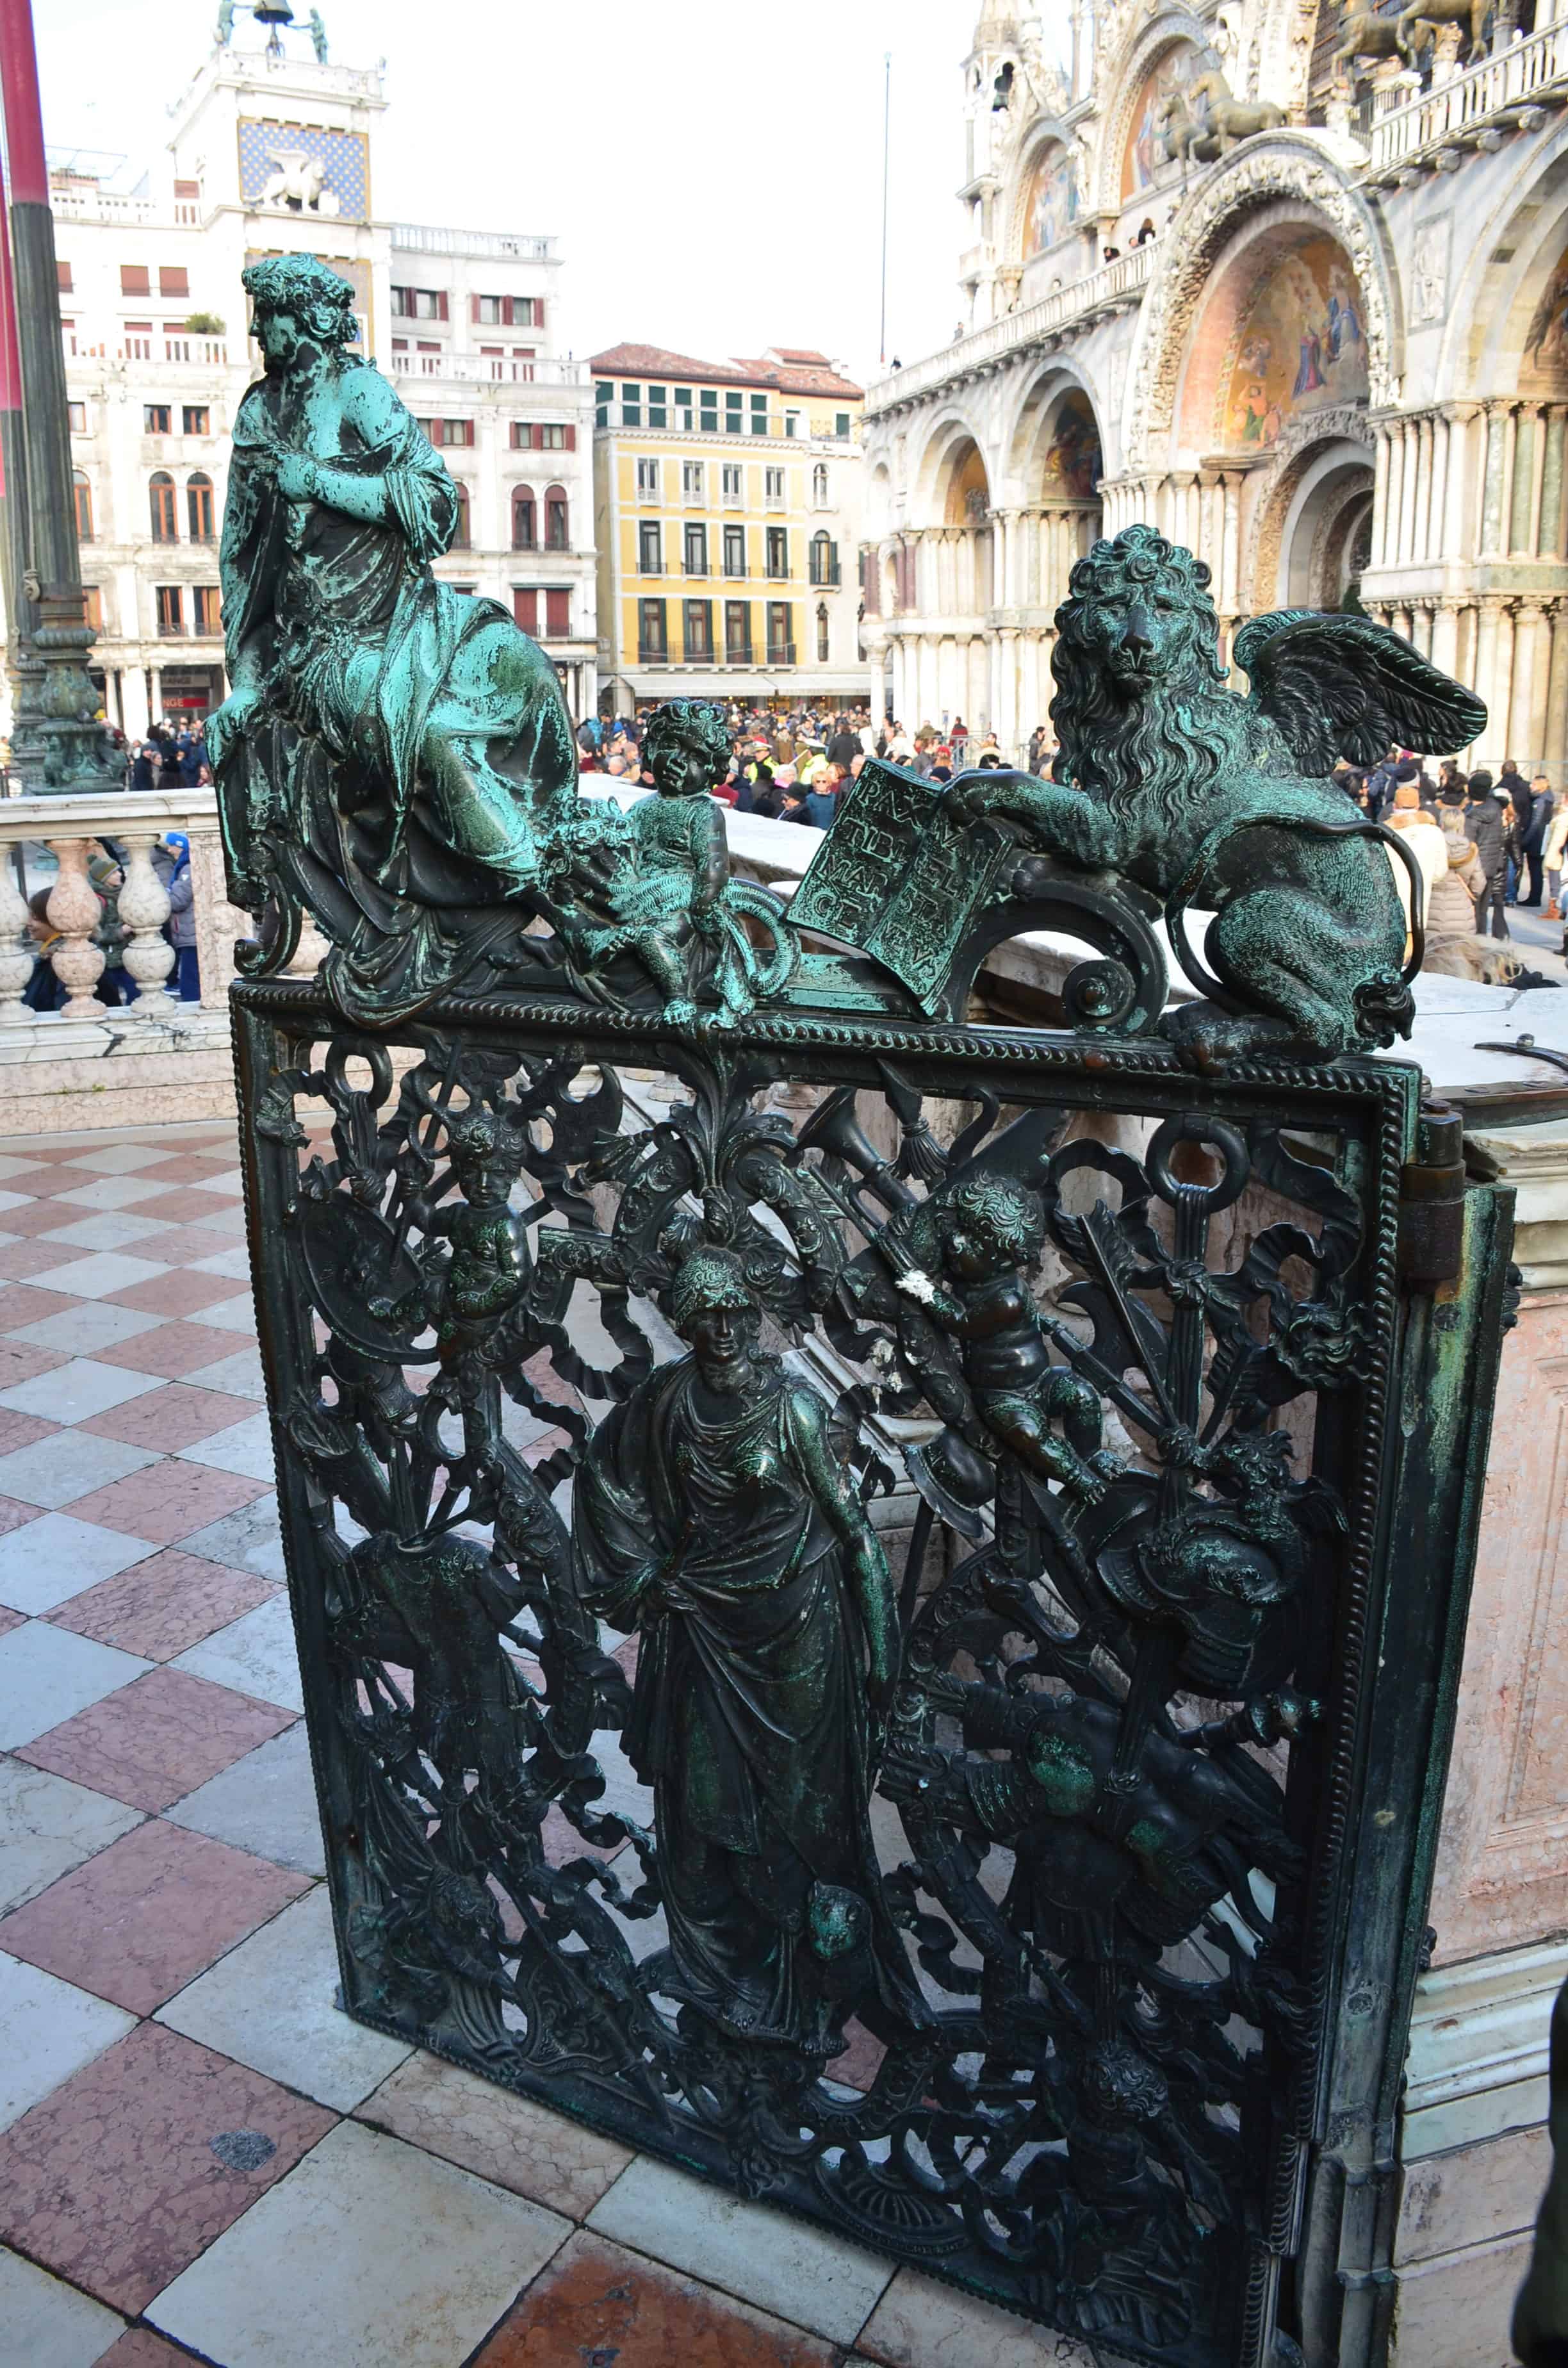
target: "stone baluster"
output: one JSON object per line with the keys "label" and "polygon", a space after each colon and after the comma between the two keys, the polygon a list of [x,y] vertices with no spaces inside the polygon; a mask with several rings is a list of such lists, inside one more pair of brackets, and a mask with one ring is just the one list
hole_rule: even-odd
{"label": "stone baluster", "polygon": [[131,932],[121,955],[122,965],[139,990],[137,998],[129,1010],[138,1019],[168,1020],[177,1010],[177,998],[168,991],[167,981],[177,962],[176,951],[162,932],[171,914],[171,899],[151,862],[155,835],[146,832],[125,837],[128,855],[118,901],[119,917]]}
{"label": "stone baluster", "polygon": [[38,1014],[21,999],[32,973],[37,949],[29,926],[31,916],[28,904],[18,889],[12,867],[10,846],[0,846],[0,1022],[35,1023]]}
{"label": "stone baluster", "polygon": [[59,863],[59,872],[45,909],[51,925],[60,935],[49,953],[55,975],[68,990],[68,997],[58,1017],[102,1021],[106,1008],[91,993],[105,969],[105,951],[92,940],[102,916],[102,905],[88,876],[87,865],[94,842],[77,838],[48,842]]}

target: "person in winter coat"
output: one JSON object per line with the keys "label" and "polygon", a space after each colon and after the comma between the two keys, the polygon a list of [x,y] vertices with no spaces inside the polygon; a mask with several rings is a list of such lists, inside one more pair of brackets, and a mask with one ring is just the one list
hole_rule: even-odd
{"label": "person in winter coat", "polygon": [[1493,775],[1483,768],[1471,774],[1466,815],[1466,834],[1475,848],[1484,882],[1475,904],[1475,932],[1485,936],[1490,922],[1490,934],[1496,939],[1507,939],[1510,935],[1504,912],[1506,870],[1504,814],[1493,789]]}
{"label": "person in winter coat", "polygon": [[1539,907],[1541,902],[1543,850],[1547,830],[1551,819],[1555,803],[1545,774],[1538,774],[1532,780],[1528,795],[1528,813],[1522,817],[1521,854],[1526,878],[1526,894],[1519,900],[1523,906]]}
{"label": "person in winter coat", "polygon": [[132,791],[152,791],[159,786],[158,770],[158,753],[153,743],[138,744],[131,764],[131,785]]}
{"label": "person in winter coat", "polygon": [[176,972],[169,986],[184,1000],[199,1001],[200,993],[188,841],[184,833],[165,833],[164,844],[175,858],[175,868],[165,885],[172,910],[165,928],[176,953]]}
{"label": "person in winter coat", "polygon": [[1555,920],[1563,918],[1562,882],[1565,854],[1568,850],[1568,794],[1557,803],[1547,824],[1543,840],[1542,858],[1550,900],[1545,916]]}

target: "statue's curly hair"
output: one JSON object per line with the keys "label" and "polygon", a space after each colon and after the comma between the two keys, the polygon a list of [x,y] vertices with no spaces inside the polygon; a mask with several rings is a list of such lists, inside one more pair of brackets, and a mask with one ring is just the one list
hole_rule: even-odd
{"label": "statue's curly hair", "polygon": [[286,311],[299,321],[312,337],[324,345],[344,346],[357,339],[358,332],[353,310],[356,293],[350,284],[312,256],[296,254],[265,258],[244,268],[241,283],[250,296],[257,319]]}
{"label": "statue's curly hair", "polygon": [[943,1215],[949,1229],[958,1223],[985,1239],[1003,1256],[1019,1266],[1030,1265],[1040,1256],[1045,1232],[1044,1213],[1039,1193],[1030,1186],[1002,1175],[983,1174],[959,1185],[946,1203]]}
{"label": "statue's curly hair", "polygon": [[[1146,805],[1169,815],[1212,780],[1230,758],[1234,730],[1218,646],[1218,623],[1208,565],[1150,526],[1134,523],[1112,540],[1101,540],[1072,568],[1068,598],[1058,608],[1051,669],[1059,689],[1049,712],[1062,749],[1057,778],[1072,780],[1123,814]],[[1105,603],[1131,592],[1156,594],[1188,624],[1186,669],[1134,699],[1126,698],[1110,675],[1094,627]]]}
{"label": "statue's curly hair", "polygon": [[659,705],[648,721],[642,750],[645,764],[655,772],[661,757],[691,752],[709,758],[716,775],[723,773],[730,757],[730,737],[724,710],[713,701],[677,700]]}
{"label": "statue's curly hair", "polygon": [[720,1307],[756,1311],[760,1303],[748,1281],[741,1259],[727,1248],[703,1244],[687,1254],[676,1274],[671,1296],[671,1316],[676,1329],[685,1337],[692,1322],[704,1311]]}

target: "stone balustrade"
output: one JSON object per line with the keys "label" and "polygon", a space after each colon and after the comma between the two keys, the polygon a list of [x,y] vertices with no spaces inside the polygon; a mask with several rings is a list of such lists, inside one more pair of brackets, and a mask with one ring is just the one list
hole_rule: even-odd
{"label": "stone balustrade", "polygon": [[[0,1134],[222,1116],[233,1110],[233,1074],[226,1003],[234,940],[249,932],[249,919],[227,903],[214,792],[196,791],[0,800]],[[69,999],[59,1012],[37,1014],[21,1000],[37,955],[12,850],[47,847],[58,862],[46,910],[57,936],[49,955]],[[182,1002],[174,991],[176,956],[164,932],[170,900],[151,860],[157,842],[168,832],[183,832],[189,842],[200,1000]],[[139,989],[135,1001],[108,1007],[94,996],[108,958],[96,938],[103,908],[87,875],[90,862],[107,840],[124,855],[119,916],[129,932],[119,961]],[[290,967],[308,973],[321,957],[321,941],[311,933]]]}
{"label": "stone balustrade", "polygon": [[937,353],[873,383],[866,392],[865,414],[868,418],[919,398],[939,385],[957,380],[1039,343],[1072,323],[1115,305],[1134,302],[1153,274],[1163,247],[1157,236],[1087,273],[1077,280],[968,335]]}
{"label": "stone balustrade", "polygon": [[[1568,75],[1568,17],[1559,17],[1412,100],[1375,117],[1370,131],[1368,178],[1392,185],[1403,173],[1428,165],[1449,170],[1460,162],[1459,152],[1517,124]],[[1552,103],[1562,103],[1560,91]]]}

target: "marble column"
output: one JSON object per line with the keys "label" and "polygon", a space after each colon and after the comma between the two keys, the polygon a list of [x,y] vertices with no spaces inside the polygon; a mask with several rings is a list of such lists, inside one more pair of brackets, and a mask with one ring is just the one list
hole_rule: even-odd
{"label": "marble column", "polygon": [[1546,618],[1540,601],[1524,599],[1517,607],[1507,746],[1527,777],[1543,759],[1546,734],[1547,680],[1541,646]]}
{"label": "marble column", "polygon": [[1446,598],[1436,604],[1430,652],[1431,663],[1441,671],[1457,678],[1458,653],[1459,602]]}
{"label": "marble column", "polygon": [[1375,432],[1372,564],[1381,567],[1388,563],[1389,490],[1391,469],[1391,446],[1387,427],[1380,425]]}
{"label": "marble column", "polygon": [[1543,404],[1535,406],[1531,438],[1532,455],[1527,551],[1533,556],[1540,552],[1548,418],[1548,408]]}
{"label": "marble column", "polygon": [[1418,426],[1413,418],[1402,423],[1402,472],[1398,557],[1401,564],[1409,564],[1415,557],[1415,518],[1418,481]]}
{"label": "marble column", "polygon": [[1565,785],[1563,768],[1568,729],[1568,602],[1556,598],[1546,602],[1550,639],[1545,731],[1544,762],[1554,789],[1562,795]]}
{"label": "marble column", "polygon": [[1402,421],[1390,423],[1388,430],[1389,470],[1386,495],[1384,545],[1382,564],[1388,566],[1398,565],[1401,554],[1400,540],[1405,470],[1405,448]]}
{"label": "marble column", "polygon": [[1531,554],[1530,518],[1536,426],[1533,406],[1518,405],[1511,415],[1514,434],[1511,473],[1507,507],[1507,539],[1506,548],[1511,555],[1528,556]]}
{"label": "marble column", "polygon": [[1480,556],[1499,558],[1504,552],[1504,503],[1506,457],[1511,442],[1511,422],[1504,405],[1493,404],[1485,407],[1485,440],[1482,498]]}
{"label": "marble column", "polygon": [[1439,556],[1448,559],[1469,558],[1474,547],[1467,523],[1467,512],[1471,513],[1471,495],[1478,469],[1476,448],[1485,431],[1478,435],[1475,424],[1480,416],[1479,405],[1453,405],[1448,407],[1448,449],[1445,512]]}
{"label": "marble column", "polygon": [[1416,424],[1415,438],[1417,477],[1413,555],[1416,561],[1425,562],[1432,556],[1430,537],[1434,486],[1433,476],[1434,421],[1430,414],[1423,416]]}
{"label": "marble column", "polygon": [[1473,687],[1488,711],[1488,721],[1477,746],[1488,757],[1494,746],[1498,730],[1498,714],[1496,696],[1498,635],[1500,603],[1485,598],[1478,605]]}
{"label": "marble column", "polygon": [[1221,604],[1221,613],[1234,616],[1237,610],[1241,596],[1241,554],[1240,500],[1242,480],[1239,473],[1230,472],[1223,479],[1223,575],[1224,595]]}
{"label": "marble column", "polygon": [[1543,437],[1543,462],[1537,549],[1539,555],[1549,558],[1561,557],[1562,549],[1565,412],[1562,404],[1548,406]]}

